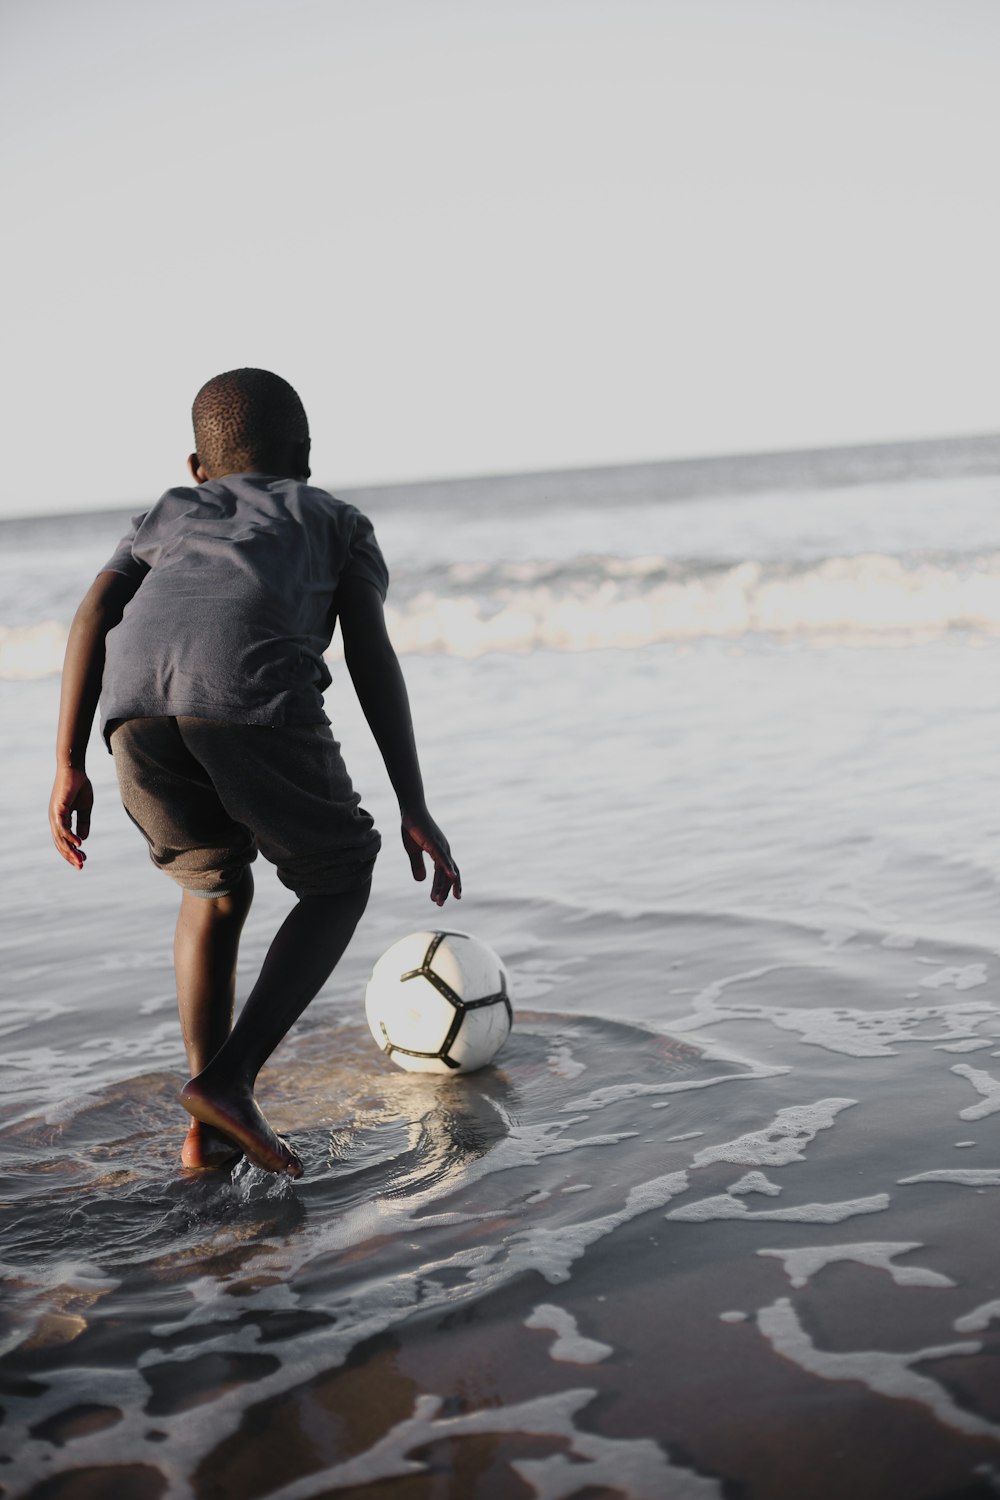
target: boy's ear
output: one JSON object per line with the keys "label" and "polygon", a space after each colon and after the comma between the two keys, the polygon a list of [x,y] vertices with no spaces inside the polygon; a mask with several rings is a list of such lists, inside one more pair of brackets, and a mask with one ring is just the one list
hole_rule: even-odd
{"label": "boy's ear", "polygon": [[187,463],[188,471],[197,484],[207,483],[210,477],[201,464],[198,454],[194,452],[188,455]]}
{"label": "boy's ear", "polygon": [[298,446],[297,453],[298,462],[297,467],[297,475],[304,480],[308,480],[311,476],[310,463],[311,439],[307,438]]}

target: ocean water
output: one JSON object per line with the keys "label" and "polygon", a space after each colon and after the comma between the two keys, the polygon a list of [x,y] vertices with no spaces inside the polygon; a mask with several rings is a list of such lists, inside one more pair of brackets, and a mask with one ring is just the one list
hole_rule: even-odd
{"label": "ocean water", "polygon": [[[391,628],[405,667],[431,806],[461,862],[466,895],[444,918],[496,946],[510,969],[516,1027],[493,1068],[460,1079],[406,1076],[377,1052],[363,1018],[363,985],[374,960],[397,936],[440,920],[397,846],[392,794],[340,661],[326,703],[356,782],[385,835],[372,903],[345,961],[261,1078],[261,1103],[305,1158],[306,1176],[295,1185],[249,1168],[193,1178],[179,1168],[183,1063],[169,963],[176,898],[117,804],[111,762],[96,739],[90,761],[98,796],[86,870],[78,876],[53,853],[45,824],[62,647],[75,604],[126,525],[128,512],[0,522],[0,733],[4,750],[0,1122],[0,1494],[42,1497],[483,1497],[973,1497],[1000,1494],[1000,986],[1000,768],[1000,443],[985,440],[389,488],[351,496],[371,514],[391,568]],[[239,979],[243,995],[290,898],[261,865]]]}

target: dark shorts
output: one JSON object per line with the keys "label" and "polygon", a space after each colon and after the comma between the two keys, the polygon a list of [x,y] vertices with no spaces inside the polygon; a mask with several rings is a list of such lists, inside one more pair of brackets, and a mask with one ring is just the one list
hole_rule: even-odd
{"label": "dark shorts", "polygon": [[146,837],[152,861],[188,891],[209,898],[229,894],[259,850],[276,868],[280,880],[298,895],[338,894],[361,887],[369,881],[381,840],[353,787],[331,729],[325,724],[272,728],[190,717],[155,717],[124,720],[109,736],[126,813]]}

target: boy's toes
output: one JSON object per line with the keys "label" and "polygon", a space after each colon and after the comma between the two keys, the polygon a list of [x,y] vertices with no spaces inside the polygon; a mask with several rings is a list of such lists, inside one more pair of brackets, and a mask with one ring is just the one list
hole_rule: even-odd
{"label": "boy's toes", "polygon": [[284,1168],[288,1175],[295,1179],[301,1177],[304,1172],[303,1163],[291,1146],[286,1138],[282,1136],[277,1137],[286,1157],[286,1164]]}
{"label": "boy's toes", "polygon": [[285,1174],[296,1180],[304,1174],[304,1168],[300,1159],[284,1137],[271,1133],[271,1138],[267,1144],[267,1150],[247,1150],[246,1155],[251,1164],[271,1173]]}

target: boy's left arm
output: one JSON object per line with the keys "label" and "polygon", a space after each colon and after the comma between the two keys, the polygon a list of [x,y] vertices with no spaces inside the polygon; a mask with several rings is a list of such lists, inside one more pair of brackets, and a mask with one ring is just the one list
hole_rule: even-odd
{"label": "boy's left arm", "polygon": [[415,880],[425,879],[424,853],[429,855],[435,867],[430,898],[441,907],[450,893],[461,898],[461,877],[445,837],[427,810],[412,726],[408,697],[400,666],[386,629],[381,594],[376,585],[364,578],[349,577],[342,579],[336,597],[346,661],[359,701],[379,748],[400,806],[402,839]]}
{"label": "boy's left arm", "polygon": [[[86,752],[101,691],[107,632],[120,622],[126,605],[136,592],[141,580],[117,572],[101,571],[79,606],[70,630],[63,667],[56,755],[56,774],[49,805],[49,821],[53,842],[60,855],[76,869],[82,869],[86,857],[81,846],[89,831],[94,792],[86,772]],[[76,830],[71,825],[75,813]]]}

